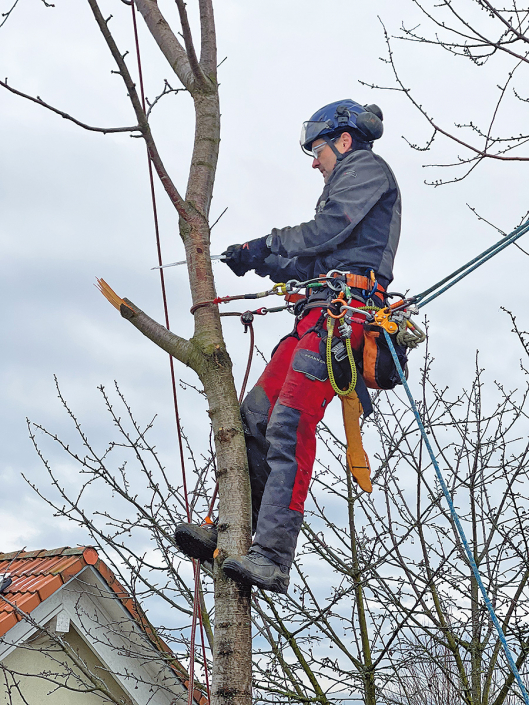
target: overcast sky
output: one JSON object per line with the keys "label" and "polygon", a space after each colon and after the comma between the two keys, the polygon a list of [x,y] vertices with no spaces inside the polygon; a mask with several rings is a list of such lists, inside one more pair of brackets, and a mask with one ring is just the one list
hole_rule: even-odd
{"label": "overcast sky", "polygon": [[[168,466],[178,472],[167,357],[121,318],[94,288],[95,276],[104,277],[115,290],[161,321],[162,313],[158,274],[149,270],[156,262],[144,144],[128,136],[91,134],[4,90],[0,92],[0,256],[2,308],[0,462],[0,550],[47,548],[88,541],[85,533],[58,521],[21,478],[21,473],[45,488],[48,480],[27,436],[26,416],[68,439],[71,425],[57,398],[52,375],[57,374],[64,394],[97,444],[103,445],[113,436],[96,386],[119,384],[141,422],[158,414],[155,437]],[[330,0],[324,5],[308,0],[220,0],[215,4],[219,51],[222,116],[222,144],[211,219],[228,210],[213,231],[212,252],[311,218],[323,181],[298,146],[301,123],[323,104],[342,98],[378,103],[384,111],[385,134],[375,148],[392,165],[403,194],[403,228],[392,289],[417,293],[494,242],[499,236],[470,212],[467,204],[508,232],[528,209],[526,169],[522,164],[484,163],[464,182],[434,189],[423,181],[447,176],[447,170],[423,167],[428,163],[453,162],[462,151],[439,138],[431,154],[411,150],[404,139],[423,145],[430,136],[429,128],[402,93],[368,89],[358,81],[394,86],[390,68],[380,60],[386,53],[380,17],[391,34],[422,21],[413,2]],[[38,96],[88,123],[102,126],[133,125],[133,112],[87,4],[57,0],[53,9],[37,0],[22,0],[0,31],[0,74],[21,90]],[[499,306],[511,308],[525,326],[528,299],[526,285],[527,257],[512,247],[428,307],[435,380],[457,392],[471,377],[478,348],[491,398],[495,378],[514,388],[524,383],[518,364],[522,351],[510,332],[510,322]],[[439,49],[395,42],[395,56],[405,84],[443,125],[487,121],[508,63],[501,59],[482,68],[450,56]],[[184,191],[193,129],[191,102],[186,94],[166,97],[153,114],[153,130],[166,164],[178,186]],[[167,271],[172,329],[186,336],[192,332],[186,271],[182,266]],[[177,82],[142,26],[142,47],[147,95],[153,98],[162,89],[164,77],[177,87]],[[183,259],[176,217],[158,187],[164,261]],[[286,312],[256,322],[256,344],[267,354],[294,322]],[[122,51],[133,50],[129,8],[117,0],[102,3]],[[190,393],[182,397],[185,428],[196,448],[206,439],[207,416]],[[239,280],[221,263],[215,267],[219,295],[264,289],[262,280],[253,274]],[[224,327],[239,383],[244,371],[248,342],[237,319],[229,319]],[[527,107],[516,101],[500,115],[501,127],[519,133],[527,123]],[[47,454],[66,482],[77,471],[52,447]],[[419,354],[409,364],[413,383],[419,378]],[[177,365],[177,376],[194,383],[193,374]],[[159,2],[178,27],[172,3]],[[328,418],[339,425],[339,406],[332,405]],[[254,381],[263,364],[257,358],[252,375]],[[0,0],[3,13],[12,1]]]}

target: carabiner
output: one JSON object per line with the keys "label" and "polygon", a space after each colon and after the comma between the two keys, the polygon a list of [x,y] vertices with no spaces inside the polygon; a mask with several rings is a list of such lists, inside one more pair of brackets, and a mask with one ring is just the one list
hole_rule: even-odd
{"label": "carabiner", "polygon": [[[344,315],[343,308],[338,315],[333,314],[330,309],[331,308],[327,308],[327,315],[336,320],[341,319]],[[343,298],[343,292],[342,292],[339,297],[331,301],[331,306],[334,304],[341,304],[342,308],[343,307],[347,304],[346,303]]]}
{"label": "carabiner", "polygon": [[297,280],[293,279],[286,281],[285,287],[285,291],[289,294],[298,293],[302,287],[302,283]]}
{"label": "carabiner", "polygon": [[271,294],[275,294],[279,296],[283,296],[287,294],[286,284],[284,283],[278,283],[273,286],[271,290]]}
{"label": "carabiner", "polygon": [[329,271],[325,276],[325,278],[327,285],[331,290],[343,292],[346,286],[345,281],[340,278],[345,276],[346,273],[339,270],[334,269]]}

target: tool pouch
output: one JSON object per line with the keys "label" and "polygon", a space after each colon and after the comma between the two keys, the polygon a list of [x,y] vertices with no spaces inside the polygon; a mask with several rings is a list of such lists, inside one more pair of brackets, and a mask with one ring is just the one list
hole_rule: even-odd
{"label": "tool pouch", "polygon": [[[399,375],[394,363],[393,358],[382,329],[378,326],[372,325],[364,325],[364,345],[361,366],[361,372],[367,387],[373,389],[381,389],[386,390],[393,389],[396,385],[401,383]],[[396,335],[392,335],[391,337],[401,366],[405,371],[407,362],[406,347],[396,344]]]}

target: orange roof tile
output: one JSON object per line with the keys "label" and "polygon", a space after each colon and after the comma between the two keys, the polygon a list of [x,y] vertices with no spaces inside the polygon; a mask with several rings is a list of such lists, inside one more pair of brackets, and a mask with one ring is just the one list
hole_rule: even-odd
{"label": "orange roof tile", "polygon": [[[99,557],[95,548],[90,546],[73,548],[65,547],[50,550],[22,551],[7,553],[0,553],[0,575],[9,572],[12,582],[0,595],[0,638],[23,618],[3,597],[27,614],[33,610],[69,580],[77,575],[87,566],[93,566],[116,595],[124,606],[145,632],[158,650],[170,654],[171,650],[156,633],[142,610],[118,581],[113,573]],[[168,663],[174,670],[187,689],[189,685],[185,668],[174,658]],[[194,700],[202,705],[207,705],[208,701],[203,692],[195,688]]]}
{"label": "orange roof tile", "polygon": [[88,565],[93,565],[97,558],[97,552],[91,547],[81,547],[73,549],[66,547],[48,551],[43,550],[24,552],[0,553],[0,574],[9,573],[12,580],[11,584],[0,596],[0,637],[14,625],[13,618],[18,621],[23,617],[1,598],[4,597],[26,613],[30,612],[51,595],[66,582],[77,574]]}

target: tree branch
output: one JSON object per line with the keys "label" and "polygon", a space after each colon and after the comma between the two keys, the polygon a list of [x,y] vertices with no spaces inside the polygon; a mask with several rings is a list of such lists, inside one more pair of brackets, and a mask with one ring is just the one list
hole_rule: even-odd
{"label": "tree branch", "polygon": [[178,10],[182,27],[182,31],[188,60],[196,82],[200,87],[204,88],[206,85],[206,78],[199,64],[194,46],[190,25],[185,3],[183,0],[175,0]]}
{"label": "tree branch", "polygon": [[147,337],[172,356],[195,371],[200,376],[205,370],[205,362],[200,351],[192,342],[173,333],[150,317],[130,301],[119,297],[104,280],[98,278],[96,287],[115,308],[120,311],[121,315]]}
{"label": "tree branch", "polygon": [[[390,39],[386,29],[384,25],[381,21],[388,51],[388,60],[399,88],[407,97],[418,111],[423,115],[433,129],[440,134],[445,136],[469,150],[475,154],[477,158],[487,158],[505,161],[529,161],[529,157],[505,156],[505,154],[495,154],[488,151],[486,146],[484,151],[460,139],[453,134],[440,127],[435,121],[417,101],[413,97],[409,88],[405,88],[397,71],[393,56]],[[360,81],[364,85],[369,85],[364,82]],[[371,87],[381,88],[380,87],[371,85]]]}
{"label": "tree branch", "polygon": [[100,30],[110,50],[125,84],[143,136],[146,142],[150,157],[168,196],[180,215],[185,221],[189,221],[189,214],[185,204],[164,166],[151,133],[149,124],[134,83],[121,53],[118,48],[105,20],[102,15],[96,0],[87,0],[90,6]]}
{"label": "tree branch", "polygon": [[186,52],[178,40],[159,8],[156,0],[135,0],[136,6],[144,18],[148,28],[171,67],[182,83],[190,92],[194,83],[194,75]]}
{"label": "tree branch", "polygon": [[215,28],[213,8],[211,0],[199,0],[200,17],[201,27],[201,49],[200,64],[207,77],[216,82],[217,62],[217,50],[215,38]]}
{"label": "tree branch", "polygon": [[[191,341],[185,339],[173,333],[150,317],[142,311],[127,299],[124,299],[126,306],[122,306],[121,315],[148,338],[155,343],[161,348],[181,362],[192,369],[200,376],[205,366],[201,354]],[[132,308],[134,312],[132,317],[127,309]]]}
{"label": "tree branch", "polygon": [[13,4],[9,10],[1,15],[4,19],[0,22],[0,28],[6,23],[10,16],[13,11],[17,5],[19,1],[20,0],[15,0]]}
{"label": "tree branch", "polygon": [[99,132],[104,134],[111,133],[127,132],[142,131],[139,125],[127,127],[108,128],[91,126],[78,120],[69,114],[54,107],[42,100],[39,96],[34,97],[24,93],[12,87],[8,84],[8,80],[6,77],[5,81],[0,80],[0,85],[7,89],[9,91],[41,106],[55,113],[81,127],[89,131]]}

